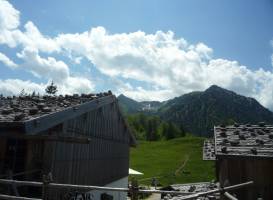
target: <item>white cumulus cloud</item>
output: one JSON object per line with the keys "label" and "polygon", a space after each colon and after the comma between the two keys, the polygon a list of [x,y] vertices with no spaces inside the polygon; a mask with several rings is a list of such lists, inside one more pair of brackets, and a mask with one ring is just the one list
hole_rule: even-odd
{"label": "white cumulus cloud", "polygon": [[24,47],[31,47],[31,48],[39,50],[43,52],[47,52],[49,53],[54,52],[58,52],[59,50],[59,48],[56,42],[51,38],[40,33],[39,29],[30,21],[24,25],[25,31],[26,32],[22,32],[14,33],[14,37],[18,38],[17,39],[17,43],[22,45]]}
{"label": "white cumulus cloud", "polygon": [[16,43],[12,34],[10,33],[14,32],[17,32],[17,29],[20,24],[20,12],[13,7],[8,1],[4,0],[0,0],[0,44],[6,44],[12,47],[16,46]]}
{"label": "white cumulus cloud", "polygon": [[88,79],[83,77],[75,76],[70,76],[64,84],[59,85],[59,90],[61,94],[67,94],[84,93],[90,93],[94,91],[95,87],[95,85]]}
{"label": "white cumulus cloud", "polygon": [[[48,81],[47,83],[36,83],[29,80],[25,81],[20,79],[11,79],[1,80],[0,78],[0,94],[2,94],[6,96],[19,95],[22,90],[23,90],[28,94],[32,94],[32,92],[38,93],[41,95],[45,93],[45,88],[52,82]],[[57,84],[58,94],[70,94],[70,95],[78,93],[89,93],[93,91],[94,91],[94,86],[91,81],[85,78],[79,77],[69,77],[67,82],[61,84]]]}
{"label": "white cumulus cloud", "polygon": [[46,85],[41,83],[40,84],[29,81],[30,80],[25,81],[18,79],[11,79],[1,80],[0,78],[0,93],[6,96],[18,95],[24,89],[25,92],[31,95],[34,90],[37,93],[43,94],[45,89]]}
{"label": "white cumulus cloud", "polygon": [[9,58],[4,54],[0,52],[0,61],[6,65],[7,66],[13,69],[17,67],[18,65],[15,63]]}
{"label": "white cumulus cloud", "polygon": [[58,61],[53,57],[43,58],[39,55],[37,50],[35,49],[29,48],[25,48],[21,53],[17,53],[18,57],[25,61],[25,62],[21,67],[25,68],[25,69],[30,71],[36,76],[40,78],[44,78],[51,79],[56,82],[59,83],[66,81],[69,76],[69,67],[62,61]]}
{"label": "white cumulus cloud", "polygon": [[20,23],[19,18],[20,12],[13,7],[9,2],[5,0],[1,0],[0,3],[0,31],[7,30],[12,30],[18,27]]}
{"label": "white cumulus cloud", "polygon": [[[266,71],[262,69],[252,70],[246,66],[241,65],[239,62],[213,57],[213,49],[202,43],[190,44],[183,38],[175,38],[174,33],[170,31],[166,32],[159,31],[154,34],[147,34],[141,31],[131,33],[111,34],[106,31],[103,27],[93,28],[88,32],[73,34],[61,34],[55,39],[62,50],[87,58],[94,64],[101,73],[111,77],[120,77],[144,82],[158,89],[151,90],[140,87],[136,87],[126,90],[126,85],[118,91],[140,100],[150,99],[155,100],[164,100],[188,92],[196,90],[203,90],[214,84],[233,90],[243,95],[255,97],[264,105],[272,108],[273,104],[267,99],[272,99],[269,93],[273,90],[268,85],[272,86],[273,75],[273,71]],[[263,92],[266,88],[270,90],[266,96]]]}
{"label": "white cumulus cloud", "polygon": [[[60,53],[60,44],[53,38],[43,35],[35,25],[30,21],[25,24],[23,31],[19,29],[20,21],[20,12],[13,7],[7,0],[0,0],[0,44],[5,44],[12,48],[17,47],[22,48],[22,51],[17,53],[17,57],[23,61],[23,64],[17,65],[4,54],[0,52],[0,61],[11,68],[19,68],[30,72],[38,78],[48,80],[48,84],[52,79],[58,87],[58,93],[61,94],[86,93],[94,91],[95,87],[91,80],[85,77],[71,75],[69,67],[64,61],[58,60],[53,56],[42,57],[39,52],[50,54],[54,52]],[[6,80],[1,80],[0,93],[7,94],[18,94],[23,88],[27,92],[37,91],[43,94],[46,84],[35,83],[31,81],[23,81],[19,79],[8,79]],[[76,64],[80,64],[82,58],[78,56],[74,58],[72,55],[62,52],[71,57]]]}
{"label": "white cumulus cloud", "polygon": [[[40,32],[38,28],[33,22],[29,21],[23,26],[23,30],[20,29],[20,12],[13,7],[8,1],[0,0],[0,44],[18,48],[22,51],[16,55],[24,62],[16,68],[22,68],[39,78],[44,78],[47,80],[54,80],[59,86],[61,93],[87,92],[95,88],[95,84],[84,76],[73,76],[71,69],[64,61],[56,59],[57,54],[65,56],[80,66],[82,59],[87,60],[101,72],[103,76],[115,81],[120,78],[125,81],[113,86],[116,92],[125,94],[140,100],[164,100],[189,92],[197,90],[203,90],[213,84],[221,86],[247,96],[254,97],[267,107],[273,109],[273,70],[265,70],[261,68],[254,70],[235,61],[214,57],[212,48],[201,42],[192,45],[183,38],[177,38],[172,31],[165,32],[159,31],[152,34],[148,34],[142,31],[137,31],[129,33],[110,33],[103,27],[96,27],[81,33],[64,33],[54,36],[47,36]],[[2,55],[1,61],[11,67],[17,65]],[[135,84],[129,83],[131,80]]]}

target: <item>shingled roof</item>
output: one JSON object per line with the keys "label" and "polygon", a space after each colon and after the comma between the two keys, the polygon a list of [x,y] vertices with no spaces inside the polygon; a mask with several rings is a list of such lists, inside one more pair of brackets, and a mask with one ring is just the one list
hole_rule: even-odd
{"label": "shingled roof", "polygon": [[217,159],[215,157],[215,149],[214,140],[210,139],[206,139],[205,141],[204,139],[203,150],[203,160],[213,160]]}
{"label": "shingled roof", "polygon": [[[108,92],[96,94],[67,95],[63,96],[30,96],[32,95],[24,96],[20,96],[6,97],[0,96],[0,134],[9,134],[14,133],[27,134],[31,135],[36,134],[53,127],[65,121],[73,118],[95,109],[97,109],[107,104],[117,103],[116,97],[112,94],[110,90]],[[135,140],[124,118],[120,118],[124,121],[124,126],[126,127],[126,131],[130,134],[132,143],[135,143]],[[118,110],[120,115],[122,111]]]}
{"label": "shingled roof", "polygon": [[215,151],[216,157],[223,156],[235,156],[248,157],[273,158],[273,125],[267,125],[261,122],[259,125],[253,125],[249,124],[243,125],[235,124],[231,126],[218,126],[214,127]]}
{"label": "shingled roof", "polygon": [[61,96],[63,95],[57,96],[22,96],[16,97],[18,96],[8,97],[0,97],[0,122],[26,121],[32,119],[45,115],[56,112],[64,110],[67,108],[76,106],[102,97],[111,95],[110,90],[109,93],[91,94],[83,94],[80,96],[77,94],[71,96],[69,95]]}

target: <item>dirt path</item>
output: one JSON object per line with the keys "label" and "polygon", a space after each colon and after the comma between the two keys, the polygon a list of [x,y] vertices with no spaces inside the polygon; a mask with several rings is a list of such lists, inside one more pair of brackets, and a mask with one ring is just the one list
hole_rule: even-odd
{"label": "dirt path", "polygon": [[161,198],[161,194],[155,193],[153,194],[146,199],[148,200],[160,200]]}
{"label": "dirt path", "polygon": [[[160,200],[161,198],[161,194],[155,193],[153,193],[153,194],[149,196],[146,200]],[[155,190],[155,187],[150,187],[151,190]]]}
{"label": "dirt path", "polygon": [[187,155],[185,160],[183,162],[181,166],[175,171],[175,175],[178,176],[179,174],[183,169],[187,163],[189,159],[189,155]]}

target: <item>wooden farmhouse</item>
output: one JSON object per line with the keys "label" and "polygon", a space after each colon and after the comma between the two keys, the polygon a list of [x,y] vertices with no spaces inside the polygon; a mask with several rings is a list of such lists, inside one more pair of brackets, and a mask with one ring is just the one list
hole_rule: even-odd
{"label": "wooden farmhouse", "polygon": [[214,128],[216,167],[216,174],[221,186],[233,185],[249,181],[255,181],[252,186],[234,191],[238,199],[245,199],[249,200],[261,198],[262,199],[273,199],[273,126],[265,125],[263,122],[258,125],[241,125],[235,124],[231,126],[218,126]]}
{"label": "wooden farmhouse", "polygon": [[[104,186],[122,187],[128,188],[129,148],[135,145],[135,140],[128,127],[119,109],[116,97],[110,91],[106,93],[82,95],[64,96],[33,96],[11,97],[0,97],[0,178],[12,178],[17,180],[42,181],[43,175],[51,174],[53,182],[70,184]],[[0,185],[0,193],[30,197],[41,197],[41,189],[28,187],[24,186],[20,187],[12,187],[4,185]],[[49,199],[73,199],[76,191],[49,189]],[[89,199],[126,199],[126,193],[113,192],[107,195],[95,191]]]}

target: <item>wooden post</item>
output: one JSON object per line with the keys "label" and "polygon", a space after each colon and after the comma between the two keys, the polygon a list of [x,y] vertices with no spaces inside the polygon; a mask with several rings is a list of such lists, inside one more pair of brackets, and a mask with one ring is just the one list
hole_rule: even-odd
{"label": "wooden post", "polygon": [[[16,184],[12,184],[11,187],[12,185],[13,194],[14,192],[15,196],[20,196],[18,191],[17,188]],[[9,170],[7,171],[8,175],[7,175],[10,180],[13,180],[13,174],[12,170]]]}
{"label": "wooden post", "polygon": [[49,183],[53,181],[52,178],[52,174],[50,173],[47,175],[43,175],[43,179],[42,192],[42,198],[43,200],[47,200],[48,198],[48,187]]}
{"label": "wooden post", "polygon": [[42,193],[42,199],[45,200],[46,200],[46,196],[47,190],[46,192],[47,186],[46,175],[43,175],[43,180]]}
{"label": "wooden post", "polygon": [[131,189],[130,187],[131,191],[131,199],[134,200],[138,200],[138,192],[139,188],[138,185],[138,181],[134,178],[133,177],[131,184]]}

